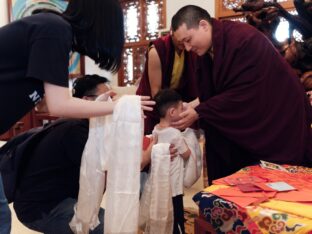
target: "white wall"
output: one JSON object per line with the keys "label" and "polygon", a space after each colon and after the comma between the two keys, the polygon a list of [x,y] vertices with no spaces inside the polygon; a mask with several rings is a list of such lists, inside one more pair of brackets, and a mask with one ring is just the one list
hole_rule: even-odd
{"label": "white wall", "polygon": [[7,0],[0,0],[0,27],[6,24],[7,24],[8,20],[7,4]]}
{"label": "white wall", "polygon": [[[182,7],[190,4],[197,5],[205,9],[209,12],[211,16],[215,16],[215,1],[213,0],[166,0],[166,4],[167,8],[166,10],[167,28],[166,26],[167,30],[170,26],[172,16]],[[113,75],[110,73],[106,71],[104,71],[100,69],[94,63],[92,59],[86,58],[85,63],[85,70],[86,74],[90,74],[94,73],[105,76],[111,80],[113,85],[117,85],[117,75]],[[0,0],[0,26],[2,26],[8,23],[7,6],[7,0]]]}
{"label": "white wall", "polygon": [[105,77],[112,81],[115,84],[117,81],[117,74],[115,75],[105,70],[100,69],[95,63],[93,60],[88,57],[85,57],[85,73],[88,74],[97,74]]}

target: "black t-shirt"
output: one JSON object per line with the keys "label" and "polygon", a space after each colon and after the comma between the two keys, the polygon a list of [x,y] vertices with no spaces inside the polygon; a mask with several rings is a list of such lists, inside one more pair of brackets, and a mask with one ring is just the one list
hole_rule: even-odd
{"label": "black t-shirt", "polygon": [[43,82],[46,82],[60,86],[68,87],[68,72],[69,54],[72,47],[72,30],[70,24],[60,16],[50,13],[41,13],[18,20],[0,28],[0,130],[0,134],[6,131],[18,120],[33,108],[41,99],[44,93]]}
{"label": "black t-shirt", "polygon": [[88,120],[78,120],[73,119],[65,122],[55,127],[49,131],[33,149],[29,152],[31,155],[27,164],[23,170],[14,202],[14,209],[20,221],[28,223],[41,218],[44,213],[47,214],[59,203],[63,200],[70,197],[77,200],[79,189],[79,181],[81,157],[86,142],[88,137]]}

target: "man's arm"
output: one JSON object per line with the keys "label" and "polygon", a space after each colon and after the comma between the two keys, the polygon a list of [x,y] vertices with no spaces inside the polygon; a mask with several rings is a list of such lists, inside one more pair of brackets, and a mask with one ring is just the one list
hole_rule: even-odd
{"label": "man's arm", "polygon": [[153,47],[152,47],[149,52],[148,55],[148,73],[149,81],[151,89],[151,94],[153,98],[158,92],[161,88],[162,83],[162,79],[161,64],[159,56],[155,48]]}

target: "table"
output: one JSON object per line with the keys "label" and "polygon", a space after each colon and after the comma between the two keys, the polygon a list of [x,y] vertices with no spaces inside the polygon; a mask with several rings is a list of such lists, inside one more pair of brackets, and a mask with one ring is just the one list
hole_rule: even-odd
{"label": "table", "polygon": [[[312,168],[308,168],[291,166],[286,165],[287,172],[268,170],[261,169],[260,166],[255,166],[247,167],[234,174],[234,178],[238,176],[253,176],[260,173],[270,181],[283,179],[298,189],[298,195],[301,189],[308,191],[308,197],[301,197],[290,196],[289,200],[304,200],[299,202],[293,201],[284,201],[279,199],[288,192],[279,193],[273,197],[264,202],[258,201],[258,204],[251,204],[244,206],[239,205],[240,202],[236,203],[218,195],[222,190],[226,191],[231,186],[225,185],[224,178],[214,181],[214,185],[208,187],[203,191],[196,194],[193,199],[199,207],[200,217],[195,220],[195,233],[199,234],[214,233],[224,233],[228,234],[241,233],[245,234],[250,233],[256,234],[264,233],[273,234],[277,233],[281,234],[283,233],[312,234]],[[244,200],[250,199],[246,197],[241,204],[244,204]]]}

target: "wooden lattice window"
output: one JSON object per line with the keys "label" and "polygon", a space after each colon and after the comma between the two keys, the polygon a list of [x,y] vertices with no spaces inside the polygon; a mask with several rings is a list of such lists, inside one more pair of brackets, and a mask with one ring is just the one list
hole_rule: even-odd
{"label": "wooden lattice window", "polygon": [[[220,0],[222,1],[217,0],[216,2],[215,0],[216,12],[216,17],[219,19],[240,20],[238,21],[246,22],[246,20],[242,12],[234,13],[233,9],[241,6],[245,1],[246,0]],[[289,36],[288,29],[289,31],[289,23],[285,19],[281,17],[280,22],[277,28],[275,35],[276,39],[281,42],[287,39]],[[293,0],[277,0],[277,1],[281,6],[292,14],[297,15],[297,13],[294,7]],[[298,31],[294,30],[293,36],[297,41],[301,41],[302,40],[302,36]],[[273,2],[273,0],[265,0],[265,2]]]}
{"label": "wooden lattice window", "polygon": [[133,85],[141,76],[143,72],[145,60],[145,53],[149,42],[157,38],[160,30],[164,28],[166,23],[165,12],[165,0],[121,0],[122,8],[123,6],[125,25],[125,48],[123,56],[123,62],[118,74],[118,85],[122,86]]}

